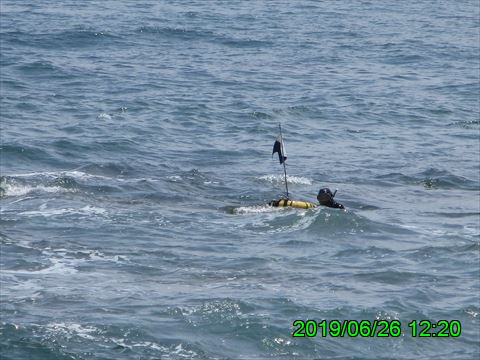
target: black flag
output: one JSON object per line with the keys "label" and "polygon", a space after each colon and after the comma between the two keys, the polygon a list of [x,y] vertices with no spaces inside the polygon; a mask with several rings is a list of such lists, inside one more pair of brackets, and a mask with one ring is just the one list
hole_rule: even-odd
{"label": "black flag", "polygon": [[281,136],[282,135],[278,135],[273,147],[272,157],[274,153],[278,152],[279,159],[280,163],[281,164],[285,162],[287,158],[286,153],[284,147],[283,140]]}

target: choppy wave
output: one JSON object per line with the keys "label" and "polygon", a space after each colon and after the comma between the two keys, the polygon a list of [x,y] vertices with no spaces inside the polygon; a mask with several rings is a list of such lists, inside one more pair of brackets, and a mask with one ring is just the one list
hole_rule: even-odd
{"label": "choppy wave", "polygon": [[51,157],[50,153],[44,149],[34,146],[30,146],[15,144],[2,143],[0,148],[1,152],[2,158],[10,160],[10,156],[14,160],[21,161],[27,159],[34,161],[40,161],[45,159]]}
{"label": "choppy wave", "polygon": [[[91,350],[97,352],[112,351],[122,356],[143,356],[173,358],[206,358],[198,347],[187,342],[177,340],[160,342],[150,337],[140,330],[136,331],[137,336],[132,337],[130,331],[121,326],[106,326],[99,324],[57,321],[42,325],[36,324],[27,326],[10,323],[3,323],[0,328],[5,336],[29,349],[32,353],[41,354],[47,357],[53,357],[61,359],[70,359],[72,350],[87,357],[91,355]],[[83,350],[81,344],[86,341],[93,344],[94,348],[89,351]],[[77,344],[72,348],[70,345],[67,349],[66,344],[73,344]]]}

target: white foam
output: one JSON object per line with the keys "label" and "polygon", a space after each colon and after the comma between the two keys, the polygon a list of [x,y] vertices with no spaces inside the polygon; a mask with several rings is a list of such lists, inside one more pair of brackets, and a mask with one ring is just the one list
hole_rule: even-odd
{"label": "white foam", "polygon": [[65,261],[58,259],[52,258],[48,260],[51,262],[51,266],[38,270],[2,270],[2,273],[16,275],[36,275],[59,274],[74,274],[78,272],[78,271]]}
{"label": "white foam", "polygon": [[273,207],[265,204],[265,205],[243,206],[238,207],[233,209],[233,213],[236,214],[249,214],[266,213],[285,210],[284,209],[286,208],[277,207]]}
{"label": "white foam", "polygon": [[105,176],[89,174],[82,171],[76,170],[71,170],[67,171],[45,172],[35,172],[15,174],[7,175],[16,178],[39,178],[37,177],[53,179],[64,176],[73,177],[71,178],[80,179],[103,178],[107,179],[108,177]]}
{"label": "white foam", "polygon": [[128,345],[125,343],[125,339],[121,338],[111,338],[111,341],[115,344],[123,348],[132,349],[133,346],[132,345]]}
{"label": "white foam", "polygon": [[285,233],[293,231],[303,230],[308,228],[315,222],[316,218],[316,216],[306,216],[308,210],[303,209],[299,211],[298,208],[296,212],[300,217],[300,219],[296,222],[290,225],[278,227],[268,231],[268,233]]}
{"label": "white foam", "polygon": [[97,116],[97,119],[106,120],[112,120],[112,119],[111,115],[110,115],[106,113],[103,112],[101,113]]}
{"label": "white foam", "polygon": [[292,341],[289,340],[284,338],[278,337],[277,337],[273,339],[273,343],[274,342],[279,345],[286,346],[288,346],[292,344]]}
{"label": "white foam", "polygon": [[46,325],[46,329],[53,333],[65,336],[69,338],[76,336],[89,340],[93,340],[96,338],[92,334],[98,333],[102,333],[102,331],[92,326],[83,326],[79,324],[74,323],[68,324],[62,322],[60,323],[51,323]]}
{"label": "white foam", "polygon": [[50,193],[65,192],[72,192],[76,190],[72,189],[68,189],[57,186],[50,186],[52,187],[41,185],[32,186],[30,185],[26,185],[8,182],[3,182],[1,185],[5,192],[3,196],[10,196],[14,197],[23,196],[28,194],[32,192],[39,192],[37,191]]}
{"label": "white foam", "polygon": [[[23,196],[33,192],[59,193],[70,192],[75,192],[77,189],[70,189],[59,186],[47,186],[39,182],[42,182],[52,180],[65,176],[71,177],[77,179],[86,179],[99,176],[92,175],[79,171],[67,171],[65,172],[35,172],[15,174],[8,175],[9,179],[3,179],[0,184],[4,191],[5,191],[4,196],[10,196],[14,197]],[[29,184],[21,183],[24,181],[16,181],[15,178],[22,179],[33,179],[32,182],[36,182],[38,184]]]}
{"label": "white foam", "polygon": [[128,257],[121,255],[116,255],[108,256],[96,250],[88,251],[88,255],[91,260],[104,261],[108,261],[118,263],[123,262],[127,262],[129,261]]}
{"label": "white foam", "polygon": [[177,175],[172,175],[174,176],[167,176],[167,179],[173,182],[177,182],[182,180],[182,177]]}
{"label": "white foam", "polygon": [[107,210],[103,208],[96,207],[89,205],[83,206],[85,207],[74,209],[76,208],[70,208],[48,209],[46,208],[45,204],[40,206],[38,211],[28,211],[22,212],[18,214],[23,216],[32,217],[38,216],[49,217],[63,215],[83,215],[87,216],[98,215],[107,215]]}
{"label": "white foam", "polygon": [[133,344],[132,346],[135,347],[141,347],[150,348],[154,350],[161,351],[165,353],[167,353],[169,352],[169,348],[159,345],[158,344],[153,342],[145,341],[146,342],[141,342]]}
{"label": "white foam", "polygon": [[107,212],[107,210],[103,208],[96,207],[89,205],[87,205],[79,209],[79,213],[82,214],[88,214],[101,215],[105,215]]}
{"label": "white foam", "polygon": [[[311,185],[314,183],[311,179],[304,177],[295,176],[287,175],[287,182],[292,184],[307,185]],[[284,176],[282,175],[264,175],[256,178],[259,179],[259,180],[277,184],[278,183],[284,183]]]}
{"label": "white foam", "polygon": [[17,178],[24,178],[41,177],[52,176],[59,173],[51,172],[31,172],[29,173],[11,174],[7,176],[9,176]]}
{"label": "white foam", "polygon": [[95,175],[90,174],[80,171],[74,170],[72,171],[68,171],[55,175],[58,176],[64,175],[67,176],[72,177],[76,179],[82,179],[101,178],[106,178],[105,176]]}
{"label": "white foam", "polygon": [[181,342],[180,344],[176,346],[172,353],[180,357],[185,358],[193,358],[197,356],[198,354],[195,352],[191,350],[189,350],[183,349]]}
{"label": "white foam", "polygon": [[478,311],[476,311],[472,309],[467,309],[465,312],[469,315],[475,318],[479,315]]}

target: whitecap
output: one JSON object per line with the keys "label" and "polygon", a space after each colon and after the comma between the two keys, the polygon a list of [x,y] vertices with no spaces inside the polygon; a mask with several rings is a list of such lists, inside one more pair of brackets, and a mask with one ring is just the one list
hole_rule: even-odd
{"label": "whitecap", "polygon": [[71,177],[75,179],[85,179],[98,178],[109,179],[106,176],[89,174],[79,170],[69,170],[65,171],[59,171],[53,172],[49,171],[43,172],[36,172],[22,173],[7,175],[14,178],[45,178],[52,179],[57,178],[62,176],[66,176]]}
{"label": "whitecap", "polygon": [[66,208],[48,209],[42,204],[37,211],[25,211],[18,214],[19,215],[30,217],[40,216],[47,217],[57,216],[64,215],[75,215],[94,216],[92,215],[102,216],[107,214],[107,210],[103,208],[95,207],[96,206],[87,205],[81,208],[76,209],[74,208]]}
{"label": "whitecap", "polygon": [[242,206],[233,209],[233,213],[236,214],[250,214],[265,213],[284,210],[286,208],[274,207],[266,204],[264,205]]}
{"label": "whitecap", "polygon": [[87,340],[94,340],[95,338],[94,334],[98,333],[102,333],[102,331],[93,326],[84,326],[80,324],[74,323],[66,324],[68,323],[60,322],[58,323],[50,323],[45,326],[47,331],[60,335],[70,338],[74,336],[77,336]]}
{"label": "whitecap", "polygon": [[465,310],[465,312],[470,316],[474,318],[476,318],[479,314],[478,310],[470,309]]}
{"label": "whitecap", "polygon": [[72,192],[76,190],[72,189],[68,189],[57,186],[31,185],[21,184],[13,182],[2,182],[1,186],[4,191],[3,196],[17,197],[26,195],[32,192],[45,192],[49,193],[66,192]]}
{"label": "whitecap", "polygon": [[32,275],[61,274],[74,274],[78,272],[72,265],[64,261],[59,259],[51,258],[50,260],[51,266],[37,270],[2,270],[3,274],[20,275]]}
{"label": "whitecap", "polygon": [[171,176],[167,176],[167,179],[173,182],[175,182],[182,181],[183,180],[181,176],[175,175]]}
{"label": "whitecap", "polygon": [[112,119],[111,115],[110,115],[106,113],[103,112],[101,113],[97,116],[97,119],[102,120],[112,120]]}
{"label": "whitecap", "polygon": [[[127,256],[121,255],[113,255],[109,256],[97,250],[93,250],[88,252],[88,256],[90,260],[103,261],[107,261],[117,263],[124,262],[128,262],[129,260]],[[85,251],[82,253],[86,253]]]}
{"label": "whitecap", "polygon": [[182,345],[181,343],[177,345],[172,352],[174,354],[175,354],[180,357],[187,358],[193,358],[198,356],[199,355],[195,352],[191,350],[183,349]]}
{"label": "whitecap", "polygon": [[[290,175],[287,175],[287,182],[291,184],[308,185],[312,185],[314,180],[304,177]],[[257,179],[263,181],[276,184],[280,183],[284,183],[285,179],[283,175],[262,175],[264,176],[257,177]]]}

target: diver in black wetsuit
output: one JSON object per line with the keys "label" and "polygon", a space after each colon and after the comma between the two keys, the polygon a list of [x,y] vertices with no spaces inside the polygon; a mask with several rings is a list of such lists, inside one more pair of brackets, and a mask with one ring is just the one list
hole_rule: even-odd
{"label": "diver in black wetsuit", "polygon": [[320,205],[326,206],[331,208],[335,208],[344,209],[343,205],[335,201],[334,202],[334,198],[336,193],[336,190],[333,194],[329,188],[323,188],[321,189],[320,189],[318,194],[317,197],[318,202],[319,201]]}
{"label": "diver in black wetsuit", "polygon": [[[313,203],[306,201],[302,201],[294,200],[287,198],[282,198],[278,200],[272,200],[267,204],[274,207],[286,207],[290,206],[292,207],[308,209],[317,207],[317,205]],[[343,205],[333,200],[337,191],[336,190],[333,194],[329,188],[321,188],[317,196],[317,199],[321,205],[326,206],[331,208],[346,209]]]}

